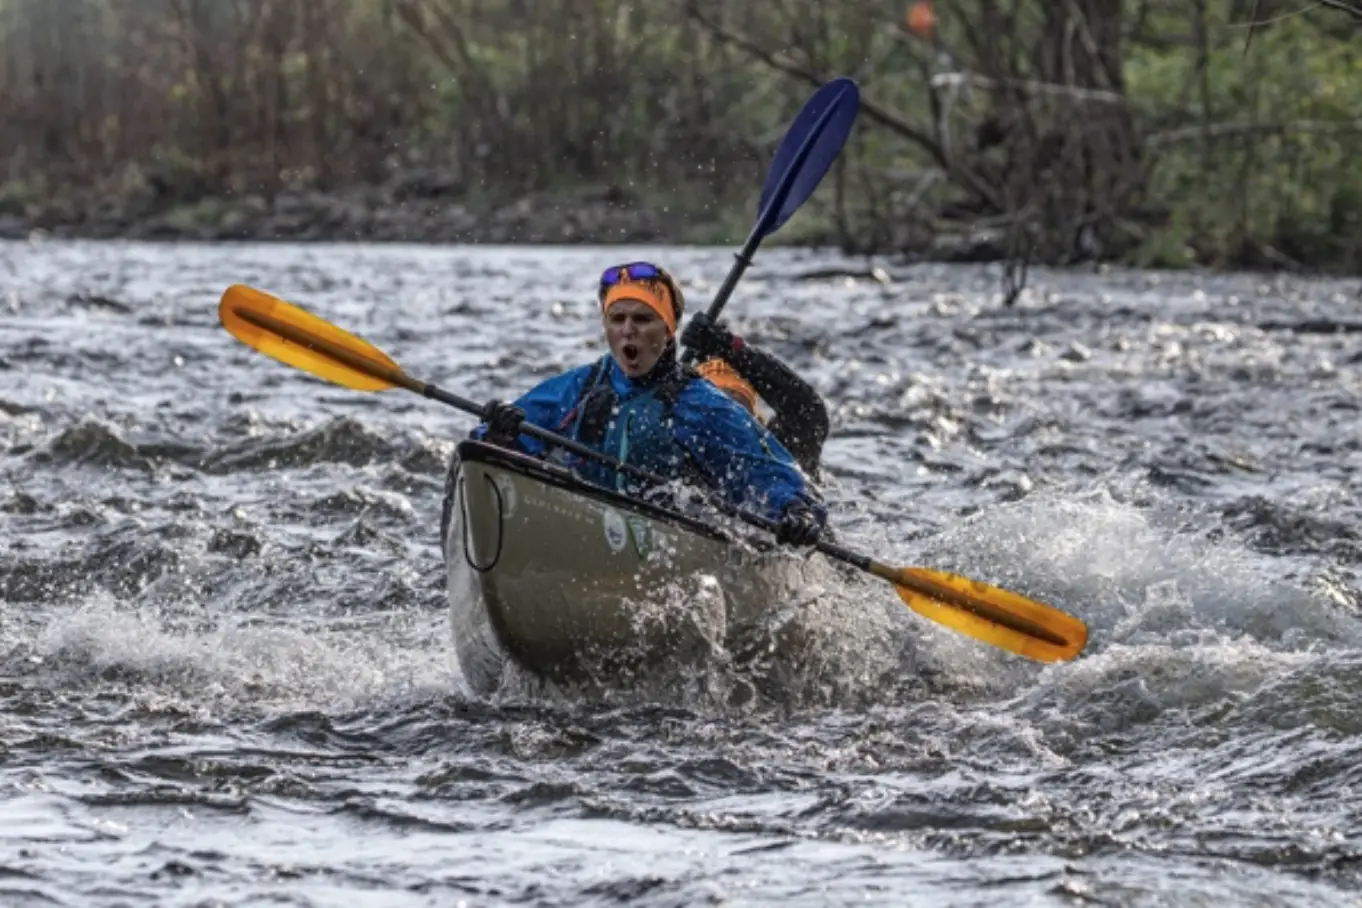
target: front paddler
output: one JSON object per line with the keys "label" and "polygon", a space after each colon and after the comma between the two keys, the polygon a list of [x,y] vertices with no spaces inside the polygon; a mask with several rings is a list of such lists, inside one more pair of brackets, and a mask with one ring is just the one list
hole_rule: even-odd
{"label": "front paddler", "polygon": [[[674,278],[662,268],[644,261],[606,268],[599,282],[598,299],[609,352],[600,358],[542,382],[512,403],[491,402],[488,420],[473,430],[472,437],[540,456],[547,454],[543,442],[518,433],[525,420],[670,480],[676,479],[717,492],[731,506],[748,508],[779,522],[781,541],[810,545],[818,540],[827,514],[816,493],[806,482],[790,453],[741,405],[677,359],[676,330],[684,309],[684,298]],[[569,465],[587,480],[635,494],[643,493],[636,480],[599,462],[568,458]]]}

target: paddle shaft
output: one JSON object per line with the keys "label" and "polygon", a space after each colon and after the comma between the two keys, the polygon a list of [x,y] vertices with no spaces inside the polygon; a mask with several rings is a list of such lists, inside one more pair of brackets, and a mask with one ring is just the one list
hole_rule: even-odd
{"label": "paddle shaft", "polygon": [[[707,315],[711,324],[717,320],[745,271],[752,263],[755,253],[766,236],[772,232],[770,225],[777,216],[818,139],[838,107],[835,99],[823,113],[805,139],[758,219],[740,251],[734,255],[736,260],[707,311]],[[688,364],[693,363],[697,356],[693,349],[687,348],[682,355],[682,362]]]}

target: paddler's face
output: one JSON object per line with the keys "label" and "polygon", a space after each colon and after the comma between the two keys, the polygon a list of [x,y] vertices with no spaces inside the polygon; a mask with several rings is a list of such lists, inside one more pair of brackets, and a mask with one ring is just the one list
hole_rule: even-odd
{"label": "paddler's face", "polygon": [[631,378],[637,378],[647,374],[656,364],[666,347],[669,337],[667,325],[647,304],[633,300],[625,299],[613,303],[604,317],[606,336],[611,352],[621,369]]}

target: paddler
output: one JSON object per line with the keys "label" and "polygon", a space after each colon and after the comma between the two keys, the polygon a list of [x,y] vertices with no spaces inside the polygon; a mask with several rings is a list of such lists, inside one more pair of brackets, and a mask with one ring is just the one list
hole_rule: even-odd
{"label": "paddler", "polygon": [[[805,546],[819,539],[827,513],[789,451],[739,403],[677,359],[676,331],[684,309],[684,297],[672,275],[649,262],[634,262],[605,269],[599,281],[598,298],[609,352],[596,362],[580,366],[540,383],[513,403],[491,402],[488,420],[473,430],[472,437],[540,456],[548,454],[542,441],[518,434],[524,421],[569,437],[596,450],[659,475],[716,491],[731,505],[745,507],[779,522],[781,541]],[[594,460],[567,455],[565,461],[588,481],[640,495],[636,480]]]}
{"label": "paddler", "polygon": [[829,433],[829,418],[825,404],[815,389],[775,356],[731,333],[722,322],[711,322],[707,313],[701,312],[691,317],[680,337],[682,345],[693,350],[701,361],[696,370],[756,415],[758,397],[770,407],[774,414],[766,426],[793,456],[808,475],[817,479],[823,446]]}

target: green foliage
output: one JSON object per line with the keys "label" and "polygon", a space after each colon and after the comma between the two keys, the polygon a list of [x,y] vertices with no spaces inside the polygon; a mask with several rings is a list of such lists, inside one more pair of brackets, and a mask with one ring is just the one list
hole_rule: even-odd
{"label": "green foliage", "polygon": [[[1197,71],[1197,55],[1185,47],[1165,49],[1136,45],[1128,49],[1125,69],[1129,94],[1151,134],[1170,129],[1206,130],[1207,137],[1172,144],[1155,158],[1147,193],[1156,205],[1175,212],[1164,232],[1145,243],[1160,251],[1189,244],[1199,261],[1215,264],[1264,264],[1262,257],[1354,269],[1362,262],[1362,164],[1355,153],[1362,130],[1359,79],[1362,74],[1362,30],[1339,29],[1340,23],[1327,15],[1291,15],[1257,31],[1245,52],[1246,29],[1230,27],[1226,6],[1212,4],[1204,82]],[[1163,26],[1172,31],[1180,22],[1167,15]]]}
{"label": "green foliage", "polygon": [[[1362,156],[1358,156],[1362,33],[1349,19],[1319,7],[1257,28],[1246,53],[1242,5],[1176,0],[1059,4],[1046,0],[960,0],[936,4],[942,22],[934,42],[908,36],[901,25],[905,4],[784,0],[777,4],[736,4],[713,0],[645,4],[628,0],[238,0],[10,0],[0,3],[0,123],[0,210],[23,211],[57,186],[157,194],[185,224],[219,216],[200,198],[386,182],[414,168],[440,170],[462,199],[490,199],[568,187],[616,187],[675,216],[678,238],[729,243],[745,235],[756,189],[781,130],[817,81],[842,72],[861,79],[866,100],[896,123],[866,114],[847,153],[840,193],[829,183],[781,240],[821,242],[840,232],[848,247],[913,249],[936,233],[969,233],[970,180],[941,169],[942,148],[954,153],[976,141],[997,99],[986,91],[933,86],[932,76],[950,73],[1061,84],[1088,39],[1051,54],[1057,21],[1079,6],[1122,13],[1113,33],[1091,24],[1100,44],[1119,34],[1118,86],[1090,61],[1098,80],[1070,84],[1124,93],[1135,133],[1146,141],[1148,177],[1118,217],[1143,239],[1127,251],[1129,261],[1161,266],[1289,262],[1348,268],[1362,267]],[[1041,126],[1082,130],[1088,114],[1060,98],[1041,114]],[[1007,141],[979,152],[978,165],[1006,176],[1013,164]]]}
{"label": "green foliage", "polygon": [[1171,220],[1169,224],[1149,234],[1130,255],[1130,264],[1144,268],[1181,269],[1197,264],[1197,252],[1190,242],[1194,230],[1187,224],[1187,213],[1179,211]]}
{"label": "green foliage", "polygon": [[13,179],[0,184],[0,215],[23,216],[30,205],[39,203],[48,192],[48,187],[45,178],[39,175],[29,179]]}

